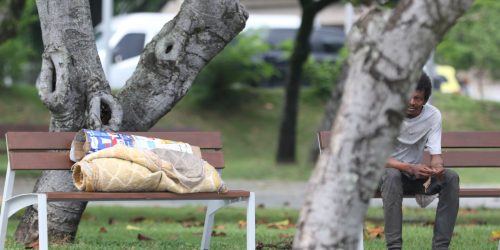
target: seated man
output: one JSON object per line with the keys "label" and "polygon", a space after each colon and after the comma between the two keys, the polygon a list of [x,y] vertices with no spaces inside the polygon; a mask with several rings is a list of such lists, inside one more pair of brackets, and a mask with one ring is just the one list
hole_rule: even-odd
{"label": "seated man", "polygon": [[[439,194],[439,201],[436,213],[432,249],[448,249],[452,236],[459,206],[459,177],[453,170],[443,168],[443,160],[441,156],[441,114],[437,108],[427,103],[431,93],[432,85],[428,76],[423,72],[416,89],[412,94],[406,110],[406,117],[401,126],[400,134],[397,140],[395,151],[387,163],[385,173],[382,178],[381,187],[384,211],[386,245],[388,249],[402,249],[402,204],[403,194],[407,192],[413,192],[426,195]],[[427,148],[431,156],[431,161],[430,165],[421,164],[424,148]],[[430,177],[430,188],[423,185]]]}

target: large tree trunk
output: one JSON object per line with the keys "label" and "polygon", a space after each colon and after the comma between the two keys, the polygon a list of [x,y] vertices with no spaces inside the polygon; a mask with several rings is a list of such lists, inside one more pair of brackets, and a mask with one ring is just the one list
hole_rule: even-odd
{"label": "large tree trunk", "polygon": [[[159,34],[147,45],[136,70],[125,86],[116,97],[112,95],[102,69],[95,44],[88,1],[82,0],[49,0],[37,0],[45,49],[43,56],[41,75],[37,85],[41,99],[51,112],[50,131],[76,131],[82,128],[117,131],[144,131],[149,129],[163,116],[187,93],[194,79],[204,66],[232,40],[244,27],[248,14],[237,0],[206,0],[202,1],[186,0],[177,16],[163,27]],[[80,202],[60,202],[49,204],[49,234],[52,241],[73,241],[77,228],[86,203]],[[75,189],[69,172],[53,171],[44,171],[34,188],[34,192],[53,191],[71,191]],[[24,215],[16,231],[15,237],[18,242],[27,243],[35,241],[38,237],[36,208],[30,207]]]}
{"label": "large tree trunk", "polygon": [[473,0],[434,0],[430,1],[412,0],[401,0],[393,11],[374,8],[363,18],[357,22],[348,39],[350,54],[349,62],[350,67],[341,106],[338,112],[332,132],[332,137],[329,149],[321,155],[311,179],[305,204],[301,213],[294,245],[295,249],[355,249],[369,201],[376,188],[399,131],[400,124],[403,118],[403,112],[409,94],[414,88],[427,57],[445,33],[465,11]]}
{"label": "large tree trunk", "polygon": [[[339,78],[336,83],[335,87],[332,91],[329,99],[326,104],[325,110],[319,126],[318,127],[318,131],[331,130],[335,118],[340,105],[342,96],[344,91],[345,83],[347,79],[348,71],[349,67],[346,61],[341,67],[341,73]],[[311,162],[316,162],[319,156],[319,145],[316,137],[313,141],[309,155]]]}
{"label": "large tree trunk", "polygon": [[279,133],[278,146],[276,160],[280,163],[286,163],[295,162],[296,158],[296,132],[300,83],[302,76],[302,68],[308,57],[310,52],[310,48],[309,37],[312,32],[315,17],[318,12],[331,3],[336,2],[336,0],[322,0],[318,1],[308,0],[300,0],[302,11],[302,15],[301,24],[298,31],[290,60],[290,66],[289,75],[287,81],[285,97]]}

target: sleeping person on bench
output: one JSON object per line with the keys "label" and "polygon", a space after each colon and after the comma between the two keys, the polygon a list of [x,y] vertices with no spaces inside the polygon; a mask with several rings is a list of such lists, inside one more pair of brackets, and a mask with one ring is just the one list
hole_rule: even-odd
{"label": "sleeping person on bench", "polygon": [[[430,78],[423,72],[415,91],[411,94],[409,102],[405,111],[406,117],[403,121],[394,151],[387,163],[385,172],[381,181],[381,192],[383,201],[386,245],[388,249],[402,249],[402,206],[403,194],[409,192],[424,195],[430,195],[439,194],[439,201],[436,213],[432,249],[448,249],[452,237],[459,206],[459,177],[455,172],[449,169],[444,169],[441,154],[441,114],[437,108],[427,103],[431,94],[432,86]],[[424,148],[427,148],[431,156],[431,161],[430,165],[421,164],[423,156]]]}

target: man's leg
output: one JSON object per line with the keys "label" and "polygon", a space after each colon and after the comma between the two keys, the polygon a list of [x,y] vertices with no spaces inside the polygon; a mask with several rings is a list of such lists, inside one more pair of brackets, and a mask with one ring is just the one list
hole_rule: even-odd
{"label": "man's leg", "polygon": [[385,234],[387,248],[391,250],[394,249],[402,249],[402,206],[403,192],[402,175],[399,170],[392,168],[386,168],[382,178],[381,189],[384,210]]}
{"label": "man's leg", "polygon": [[451,241],[459,207],[459,177],[457,173],[447,168],[442,176],[443,186],[439,194],[439,203],[436,211],[435,226],[434,224],[433,250],[447,249]]}

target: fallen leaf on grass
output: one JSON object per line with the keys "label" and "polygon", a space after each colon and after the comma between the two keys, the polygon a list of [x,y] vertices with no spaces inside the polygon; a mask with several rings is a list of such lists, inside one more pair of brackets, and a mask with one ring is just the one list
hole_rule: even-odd
{"label": "fallen leaf on grass", "polygon": [[381,238],[384,234],[384,228],[381,226],[375,226],[371,227],[367,227],[366,230],[367,237],[371,239],[377,238]]}
{"label": "fallen leaf on grass", "polygon": [[286,241],[282,241],[275,244],[267,244],[259,241],[256,246],[256,250],[263,250],[264,248],[283,249],[292,249],[292,242],[290,241],[284,240]]}
{"label": "fallen leaf on grass", "polygon": [[470,225],[487,225],[487,222],[482,220],[476,219],[471,219],[473,220],[469,220],[467,224]]}
{"label": "fallen leaf on grass", "polygon": [[479,213],[478,212],[477,209],[471,208],[466,208],[464,209],[460,209],[458,213],[460,215],[475,214]]}
{"label": "fallen leaf on grass", "polygon": [[247,224],[246,221],[242,220],[238,221],[238,226],[240,229],[245,228]]}
{"label": "fallen leaf on grass", "polygon": [[434,226],[435,222],[430,220],[426,221],[421,224],[424,226]]}
{"label": "fallen leaf on grass", "polygon": [[193,227],[199,227],[203,226],[203,222],[199,221],[183,221],[182,220],[181,225],[186,228]]}
{"label": "fallen leaf on grass", "polygon": [[141,228],[135,226],[129,225],[127,225],[126,228],[126,230],[141,230]]}
{"label": "fallen leaf on grass", "polygon": [[295,226],[295,224],[291,223],[289,219],[285,220],[273,223],[267,224],[268,229],[269,228],[282,229],[294,228]]}
{"label": "fallen leaf on grass", "polygon": [[137,239],[141,241],[149,241],[153,239],[149,237],[139,233],[137,236]]}
{"label": "fallen leaf on grass", "polygon": [[211,236],[216,237],[222,236],[226,236],[227,234],[224,232],[218,232],[214,230],[213,230],[211,234]]}
{"label": "fallen leaf on grass", "polygon": [[294,235],[285,234],[281,233],[277,235],[279,236],[278,237],[283,239],[286,238],[292,238],[293,236]]}
{"label": "fallen leaf on grass", "polygon": [[256,222],[256,224],[260,225],[264,224],[268,224],[269,223],[268,219],[264,218],[262,219],[258,219]]}
{"label": "fallen leaf on grass", "polygon": [[96,216],[92,214],[88,213],[84,213],[81,218],[81,220],[91,221],[95,221],[96,220]]}
{"label": "fallen leaf on grass", "polygon": [[101,227],[99,230],[99,233],[107,233],[107,229],[105,227]]}
{"label": "fallen leaf on grass", "polygon": [[494,241],[496,241],[500,240],[500,231],[493,231],[492,230],[490,239]]}
{"label": "fallen leaf on grass", "polygon": [[35,241],[30,243],[25,246],[25,249],[39,249],[39,241],[37,240]]}
{"label": "fallen leaf on grass", "polygon": [[133,223],[139,223],[143,222],[146,218],[142,216],[138,217],[136,217],[131,219],[130,222]]}

